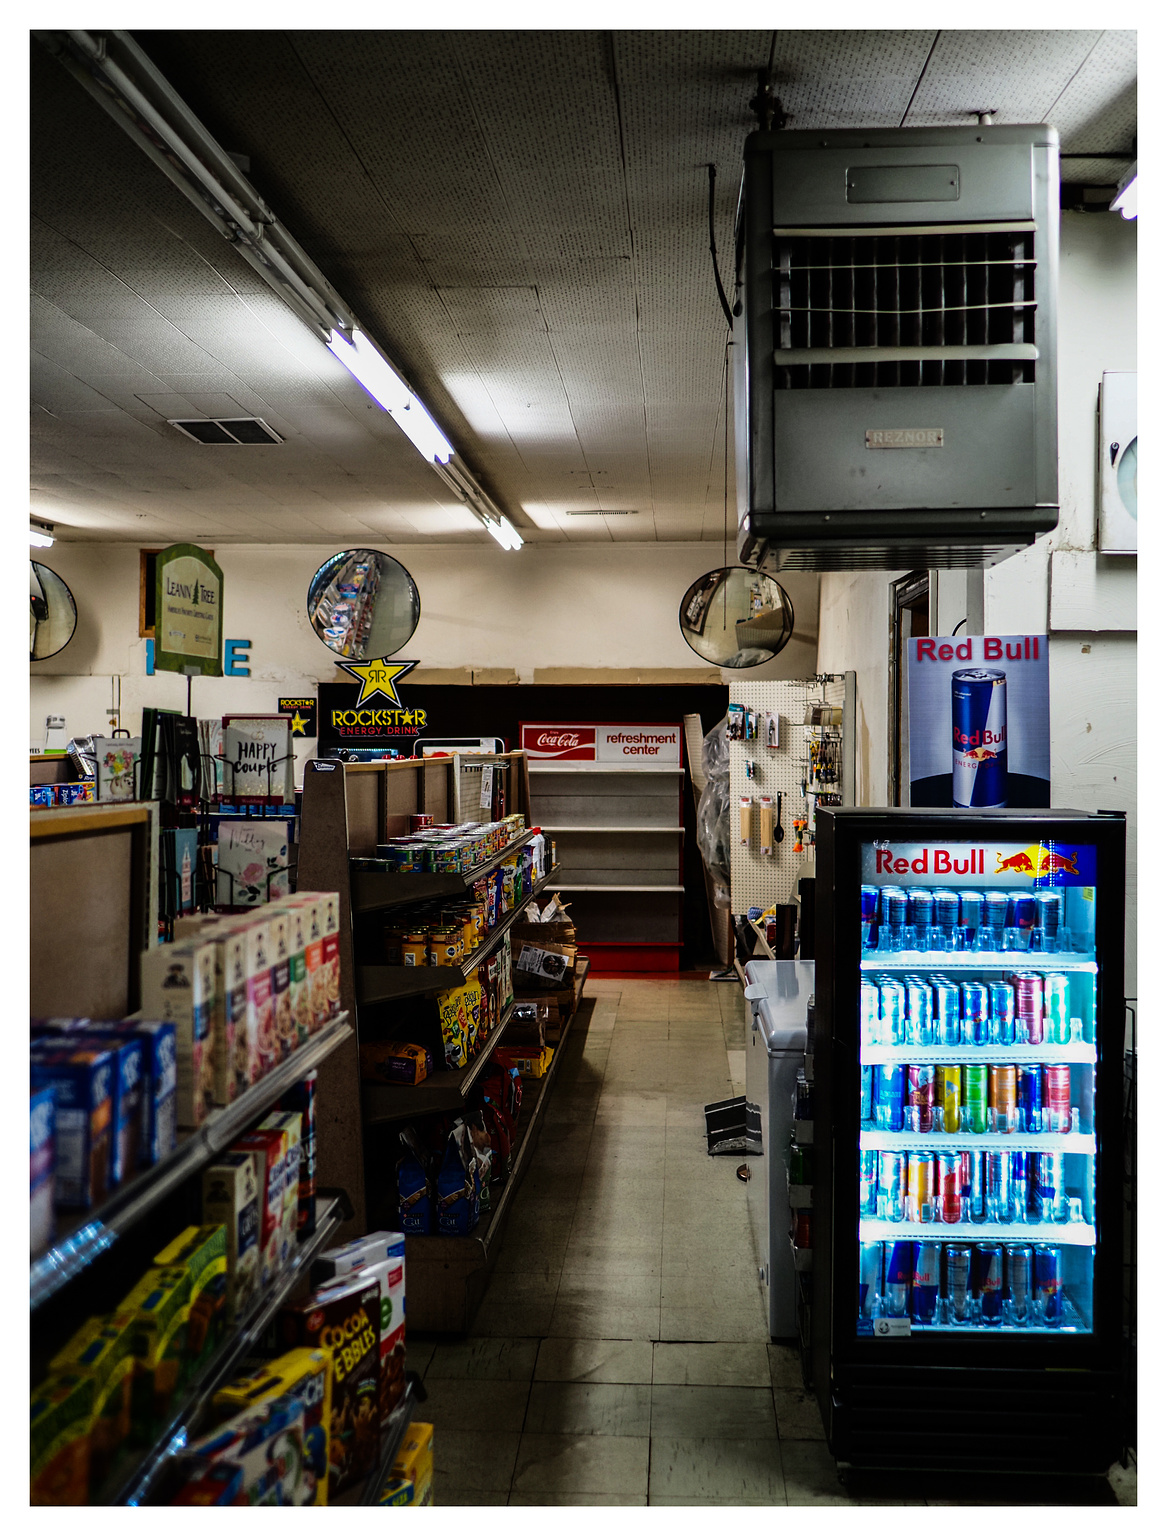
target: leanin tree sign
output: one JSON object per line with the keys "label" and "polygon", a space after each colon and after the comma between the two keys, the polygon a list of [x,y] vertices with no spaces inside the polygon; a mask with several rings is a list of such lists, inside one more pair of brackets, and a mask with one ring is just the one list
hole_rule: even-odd
{"label": "leanin tree sign", "polygon": [[160,552],[156,558],[155,669],[174,671],[189,675],[222,676],[223,624],[223,577],[220,567],[206,551],[190,544],[176,544]]}

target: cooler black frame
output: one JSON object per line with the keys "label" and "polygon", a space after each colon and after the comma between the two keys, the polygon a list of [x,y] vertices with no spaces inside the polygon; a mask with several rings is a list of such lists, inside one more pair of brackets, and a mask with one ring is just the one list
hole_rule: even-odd
{"label": "cooler black frame", "polygon": [[[1122,1106],[1124,1050],[1125,816],[1118,812],[822,808],[817,830],[815,1034],[815,1150],[812,1348],[813,1382],[831,1451],[843,1466],[1104,1474],[1122,1452]],[[866,841],[974,840],[986,835],[1025,843],[1051,839],[1094,844],[1097,850],[1097,1011],[1094,1332],[1086,1337],[1037,1332],[916,1335],[902,1340],[857,1336],[860,1058],[858,1031],[860,849]]]}

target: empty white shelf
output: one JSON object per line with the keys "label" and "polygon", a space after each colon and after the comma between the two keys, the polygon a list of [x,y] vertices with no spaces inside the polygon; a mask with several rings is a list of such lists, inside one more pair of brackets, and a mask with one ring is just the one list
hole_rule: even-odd
{"label": "empty white shelf", "polygon": [[657,833],[683,836],[684,830],[682,826],[670,825],[550,825],[540,822],[540,830],[549,833],[587,833],[594,832],[611,834],[616,833]]}

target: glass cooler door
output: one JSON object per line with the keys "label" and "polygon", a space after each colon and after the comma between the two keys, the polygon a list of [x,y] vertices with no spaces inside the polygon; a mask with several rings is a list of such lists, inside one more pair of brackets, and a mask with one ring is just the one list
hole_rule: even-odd
{"label": "glass cooler door", "polygon": [[861,1071],[858,1330],[860,1334],[964,1333],[970,1336],[1024,1330],[1093,1333],[1095,1273],[1096,847],[1056,842],[993,845],[971,840],[928,844],[869,841],[862,845],[860,908],[861,967],[858,1036]]}

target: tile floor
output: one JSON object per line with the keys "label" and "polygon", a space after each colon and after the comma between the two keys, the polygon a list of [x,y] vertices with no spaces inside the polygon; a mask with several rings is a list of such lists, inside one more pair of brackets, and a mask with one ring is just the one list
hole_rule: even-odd
{"label": "tile floor", "polygon": [[[422,1414],[435,1425],[435,1498],[439,1505],[824,1505],[925,1503],[924,1499],[851,1497],[839,1482],[814,1399],[804,1391],[796,1348],[770,1344],[737,1159],[706,1156],[703,1105],[744,1089],[745,1005],[737,984],[657,980],[590,980],[546,1113],[538,1145],[514,1205],[495,1271],[467,1340],[410,1342],[408,1367],[423,1374],[428,1398]],[[1133,1503],[1133,1468],[1122,1489]]]}

